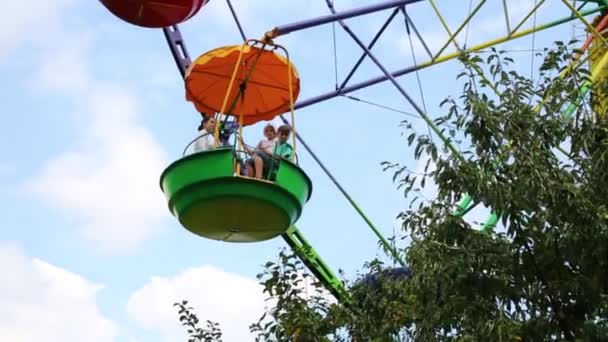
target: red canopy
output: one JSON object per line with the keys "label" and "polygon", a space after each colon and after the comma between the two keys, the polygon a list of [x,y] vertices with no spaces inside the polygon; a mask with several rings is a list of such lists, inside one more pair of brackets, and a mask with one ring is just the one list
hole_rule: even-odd
{"label": "red canopy", "polygon": [[208,0],[100,0],[103,5],[115,15],[125,21],[135,25],[151,28],[160,28],[175,25],[185,21],[194,16]]}

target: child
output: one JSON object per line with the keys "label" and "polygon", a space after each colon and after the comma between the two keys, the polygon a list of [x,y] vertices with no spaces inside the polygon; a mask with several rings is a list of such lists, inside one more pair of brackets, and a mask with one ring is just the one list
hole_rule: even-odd
{"label": "child", "polygon": [[267,124],[264,128],[263,132],[266,139],[262,139],[258,144],[254,150],[251,149],[244,144],[243,145],[245,150],[253,157],[247,161],[246,168],[247,172],[246,175],[251,177],[253,174],[255,178],[259,179],[262,177],[263,169],[263,158],[270,157],[273,153],[275,147],[276,139],[276,130],[272,124]]}
{"label": "child", "polygon": [[278,130],[278,136],[276,144],[275,144],[273,153],[269,155],[264,154],[260,156],[262,160],[262,166],[263,174],[268,176],[266,177],[270,179],[274,178],[273,173],[278,166],[281,158],[289,160],[291,159],[293,152],[293,147],[288,141],[291,131],[288,125],[281,125]]}
{"label": "child", "polygon": [[287,125],[281,125],[278,130],[278,141],[275,146],[273,154],[278,157],[290,160],[292,156],[293,151],[293,147],[288,142],[291,130]]}

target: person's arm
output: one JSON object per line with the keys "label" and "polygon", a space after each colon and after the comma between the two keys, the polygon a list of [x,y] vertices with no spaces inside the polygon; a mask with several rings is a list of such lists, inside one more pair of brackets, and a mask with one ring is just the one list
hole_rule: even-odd
{"label": "person's arm", "polygon": [[244,149],[248,154],[252,155],[254,151],[243,141],[242,137],[239,136],[239,139]]}
{"label": "person's arm", "polygon": [[290,161],[291,161],[293,153],[293,149],[289,149],[289,150],[284,156],[284,158]]}
{"label": "person's arm", "polygon": [[281,157],[288,160],[291,160],[291,157],[293,153],[293,147],[289,144],[287,144],[285,149],[282,154]]}

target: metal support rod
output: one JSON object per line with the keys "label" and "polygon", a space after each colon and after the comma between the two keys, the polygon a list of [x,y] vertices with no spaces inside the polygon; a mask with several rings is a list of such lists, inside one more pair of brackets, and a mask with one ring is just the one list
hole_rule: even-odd
{"label": "metal support rod", "polygon": [[506,0],[503,0],[503,9],[506,23],[507,33],[510,33],[511,31],[510,25],[509,14],[508,12]]}
{"label": "metal support rod", "polygon": [[[454,37],[455,36],[451,31],[448,26],[447,23],[441,14],[438,8],[433,0],[429,0],[429,1],[442,25],[450,37]],[[462,51],[462,50],[459,45],[454,39],[453,43],[458,51]]]}
{"label": "metal support rod", "polygon": [[[577,9],[577,11],[579,11],[588,4],[590,0],[585,0],[582,2],[583,3],[579,5]],[[505,1],[507,0],[502,0]]]}
{"label": "metal support rod", "polygon": [[[434,61],[429,61],[418,66],[405,68],[390,74],[382,67],[385,75],[345,88],[340,91],[334,91],[311,98],[296,104],[296,108],[302,108],[312,104],[317,103],[369,86],[385,81],[389,79],[394,83],[396,83],[394,78],[421,69],[453,59],[459,56],[458,52],[444,56]],[[185,77],[185,73],[191,62],[186,46],[178,26],[174,26],[163,28],[164,34],[174,59],[182,77]],[[342,288],[338,282],[331,281],[335,278],[329,269],[320,259],[314,261],[321,261],[321,265],[317,262],[311,262],[309,254],[315,251],[313,247],[305,243],[301,245],[310,253],[299,253],[300,257],[315,274],[324,274],[321,280],[328,284],[334,282],[333,286],[329,286],[333,293],[340,292],[334,290]],[[534,32],[543,30],[575,19],[577,17],[571,16],[556,21],[539,27],[535,29],[522,31],[512,35],[477,45],[466,52],[474,52],[507,41],[527,35]],[[297,235],[302,238],[297,240],[303,241],[303,237],[297,228],[293,227],[283,236],[293,249],[293,236]],[[580,13],[580,15],[588,15],[606,9],[607,5],[601,5],[594,9],[586,11]],[[468,205],[471,201],[469,196],[469,200],[463,201],[462,213],[466,212]],[[334,16],[329,16],[330,20],[328,22],[335,21]],[[413,3],[419,1],[403,1],[403,3]],[[307,147],[303,140],[299,137],[300,142]],[[280,117],[286,122],[282,116]]]}
{"label": "metal support rod", "polygon": [[163,28],[163,32],[179,71],[183,78],[185,77],[185,73],[189,65],[191,64],[191,60],[188,52],[186,48],[180,31],[178,25],[174,25],[172,26]]}
{"label": "metal support rod", "polygon": [[[482,228],[485,231],[490,231],[493,227],[498,221],[498,216],[492,213]],[[466,195],[459,205],[459,209],[466,209],[470,202],[470,196]],[[586,11],[579,13],[584,16],[606,9],[607,6],[599,6],[599,7],[589,11]],[[574,61],[571,62],[569,66],[560,73],[560,77],[564,77],[568,71],[575,65],[578,60],[578,56]],[[549,24],[542,25],[542,29],[559,24],[565,22],[565,19],[562,19]],[[602,58],[598,64],[602,67],[608,63],[608,54]],[[598,74],[591,73],[591,79],[593,80]],[[584,50],[589,46],[586,42],[583,46],[582,50]],[[573,15],[569,18],[573,20],[579,17]],[[537,104],[535,110],[539,110],[541,106]],[[566,113],[568,113],[569,109],[566,109]],[[546,101],[544,97],[542,102]],[[573,112],[574,108],[571,109]]]}
{"label": "metal support rod", "polygon": [[[369,56],[391,82],[408,101],[433,130],[443,141],[455,156],[462,158],[462,156],[444,136],[432,120],[430,120],[426,114],[421,109],[396,81],[393,75],[389,73],[371,52],[365,46],[346,24],[345,25],[340,19],[338,22],[351,37]],[[492,226],[497,221],[498,217],[493,213],[485,226]],[[327,0],[326,1],[328,6],[332,12],[334,12],[333,5]],[[468,194],[464,200],[468,201],[470,197]],[[534,32],[535,28],[528,30]],[[466,210],[466,208],[461,207],[461,210]],[[513,39],[513,34],[511,37],[506,37]],[[581,16],[580,12],[577,16]]]}
{"label": "metal support rod", "polygon": [[330,15],[323,16],[276,27],[270,31],[266,33],[266,37],[273,38],[290,33],[312,27],[341,20],[372,13],[391,8],[418,2],[423,0],[389,0],[391,1],[386,1],[376,4],[353,9]]}
{"label": "metal support rod", "polygon": [[514,31],[509,32],[509,36],[513,35],[516,31],[518,31],[521,26],[525,24],[525,23],[538,9],[545,1],[546,0],[541,0],[541,1],[537,3],[533,9],[522,19],[518,25],[517,24],[513,30]]}
{"label": "metal support rod", "polygon": [[[341,20],[337,21],[351,37],[365,52],[397,89],[406,99],[414,109],[437,135],[441,138],[445,145],[454,155],[456,157],[463,159],[463,157],[459,151],[455,147],[445,136],[430,117],[429,117],[411,97],[388,71],[370,50],[365,46],[354,32]],[[333,13],[335,10],[330,2],[326,0],[328,6]]]}
{"label": "metal support rod", "polygon": [[[590,89],[590,87],[608,62],[608,53],[605,53],[598,63],[595,69],[591,73],[591,78],[583,84],[579,90],[579,94],[573,103],[570,103],[568,107],[562,112],[562,118],[571,119],[572,115],[579,104]],[[606,23],[605,21],[608,17],[604,17],[600,22],[597,27],[593,29],[586,41],[580,49],[580,53],[583,53],[587,49],[594,38],[602,38],[601,34],[595,35],[594,33],[601,29]],[[493,212],[482,227],[482,231],[487,232],[492,230],[498,221],[499,217]],[[558,77],[562,78],[566,76],[571,68],[576,68],[576,64],[578,61],[578,55],[570,64],[567,68],[562,71]],[[535,106],[534,111],[539,113],[542,108],[542,104],[546,101],[546,96],[539,105]],[[563,150],[558,145],[558,149],[567,156],[567,152]],[[576,16],[580,19],[580,15]]]}
{"label": "metal support rod", "polygon": [[[385,22],[381,28],[374,37],[368,46],[369,49],[372,49],[375,44],[385,30],[392,21],[399,11],[399,8],[396,8]],[[365,58],[367,54],[363,53],[355,64],[350,72],[339,87],[338,89],[343,89]]]}
{"label": "metal support rod", "polygon": [[[589,91],[592,84],[595,81],[599,74],[598,72],[593,72],[592,70],[591,79],[585,82],[581,88],[580,92],[578,96],[575,101],[569,104],[567,108],[562,114],[564,118],[570,118],[579,105],[583,100],[586,95]],[[589,34],[588,38],[580,49],[581,53],[585,51],[590,45],[592,43],[596,36],[592,34]],[[596,28],[596,31],[602,31],[608,22],[608,16],[604,16]],[[605,66],[607,55],[604,55],[600,60],[598,64],[600,70]],[[591,56],[594,53],[590,53]],[[581,55],[577,55],[577,58]],[[598,69],[596,65],[596,70]]]}
{"label": "metal support rod", "polygon": [[[316,162],[330,179],[357,212],[374,232],[388,250],[393,256],[393,258],[403,266],[406,266],[399,256],[397,251],[390,247],[390,245],[377,229],[373,223],[343,187],[312,150],[303,138],[299,134],[296,130],[292,130],[297,139],[313,158]],[[280,117],[284,124],[285,124],[291,128],[291,125],[287,119],[282,115]]]}
{"label": "metal support rod", "polygon": [[565,0],[561,0],[574,14],[587,28],[593,34],[604,44],[602,45],[608,46],[608,42],[603,36],[603,35],[598,32],[580,13],[580,12],[569,3]]}
{"label": "metal support rod", "polygon": [[[300,101],[295,104],[295,109],[300,109],[318,103],[364,88],[389,80],[388,75],[382,75],[353,85],[347,86],[339,91],[335,90]],[[530,34],[548,29],[576,19],[576,16],[570,16],[542,25],[538,26],[534,29],[523,30],[508,36],[503,37],[482,43],[465,50],[466,53],[476,52],[489,47],[525,36]],[[398,77],[438,64],[454,59],[462,54],[459,52],[454,52],[438,58],[435,61],[429,60],[416,66],[412,66],[392,72],[390,75],[393,77]],[[608,6],[600,6],[587,11],[581,12],[582,16],[596,13],[607,8]]]}
{"label": "metal support rod", "polygon": [[[453,34],[448,30],[446,25],[447,30],[450,35],[448,40],[441,48],[436,54],[433,59],[438,58],[441,54],[449,45],[453,40],[455,44],[456,42],[456,37],[467,25],[474,16],[481,8],[484,4],[485,4],[486,0],[482,0],[461,24]],[[458,48],[458,45],[455,46]]]}
{"label": "metal support rod", "polygon": [[[343,283],[335,275],[312,246],[308,242],[296,226],[291,226],[282,236],[288,244],[298,255],[302,261],[310,270],[326,287],[339,301],[345,301],[348,297]],[[174,25],[175,26],[162,28],[171,52],[182,77],[185,78],[185,73],[191,62],[188,51],[178,26]]]}
{"label": "metal support rod", "polygon": [[433,55],[429,48],[414,24],[412,19],[411,19],[407,13],[405,6],[403,6],[399,8],[402,12],[405,18],[405,22],[408,35],[410,34],[409,29],[411,27],[419,40],[425,49],[430,58],[433,59]]}
{"label": "metal support rod", "polygon": [[230,10],[234,19],[243,41],[245,41],[247,40],[246,36],[234,9],[230,0],[226,0]]}
{"label": "metal support rod", "polygon": [[[409,95],[390,73],[386,69],[369,49],[365,46],[354,32],[341,20],[337,21],[351,37],[365,52],[397,89],[406,99],[415,110],[444,143],[445,145],[452,153],[456,158],[465,159],[462,155],[450,141],[445,136],[433,121]],[[332,3],[328,0],[325,0],[331,12],[336,13]]]}

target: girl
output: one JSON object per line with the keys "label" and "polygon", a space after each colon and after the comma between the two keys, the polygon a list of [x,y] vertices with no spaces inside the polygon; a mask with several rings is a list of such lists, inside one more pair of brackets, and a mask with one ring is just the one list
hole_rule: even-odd
{"label": "girl", "polygon": [[264,127],[263,135],[266,137],[260,141],[254,150],[250,149],[247,145],[243,143],[244,149],[253,157],[246,162],[246,175],[251,177],[253,174],[256,179],[261,179],[263,174],[263,154],[269,157],[273,155],[276,142],[276,128],[270,123]]}

